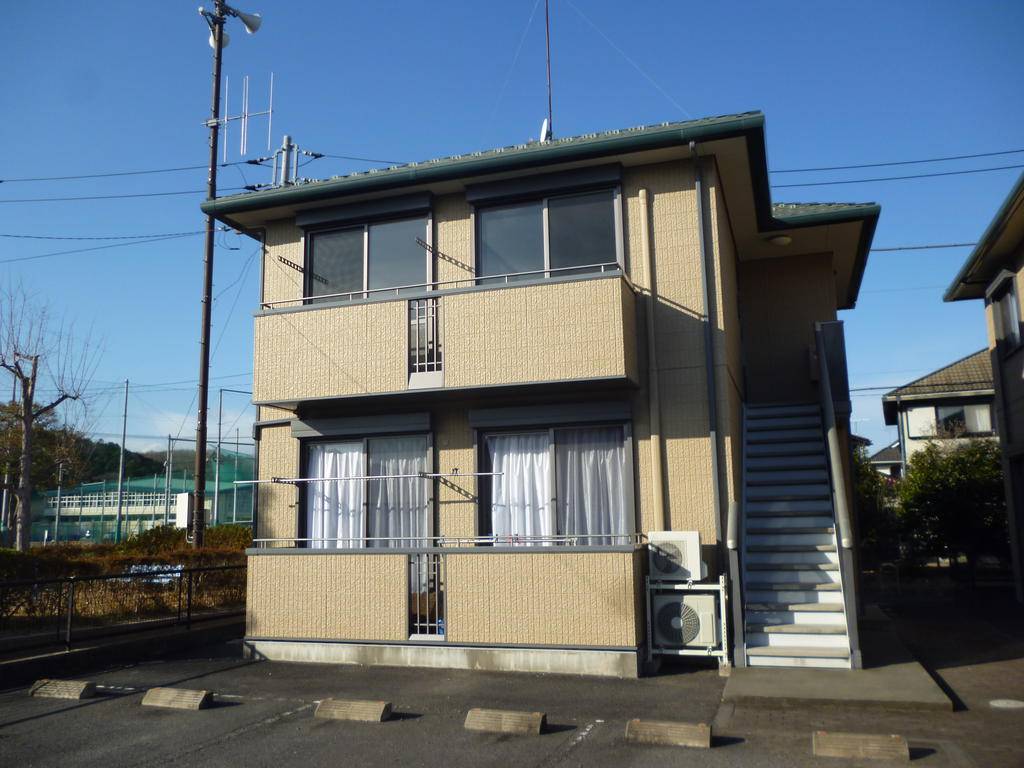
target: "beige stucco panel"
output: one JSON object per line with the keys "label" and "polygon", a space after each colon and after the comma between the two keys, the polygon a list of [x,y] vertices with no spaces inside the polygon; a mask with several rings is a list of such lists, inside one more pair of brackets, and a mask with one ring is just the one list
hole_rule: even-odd
{"label": "beige stucco panel", "polygon": [[[455,406],[435,410],[433,415],[438,471],[445,473],[451,472],[457,468],[462,473],[477,472],[473,430],[469,425],[467,408]],[[473,537],[476,533],[476,522],[478,483],[475,477],[456,478],[448,477],[438,481],[438,507],[439,535],[457,537]]]}
{"label": "beige stucco panel", "polygon": [[291,220],[274,220],[266,225],[266,246],[262,266],[263,302],[272,302],[299,299],[303,296],[303,274],[279,260],[283,258],[300,266],[305,263],[303,233]]}
{"label": "beige stucco panel", "polygon": [[329,397],[404,390],[408,384],[407,352],[408,338],[406,301],[393,301],[321,308],[261,315],[255,320],[254,401],[285,401],[304,398]]}
{"label": "beige stucco panel", "polygon": [[549,553],[499,554],[455,554],[447,556],[447,615],[448,641],[458,643],[632,647],[638,645],[639,621],[636,598],[638,568],[634,560],[640,554],[632,552],[585,553],[554,552]]}
{"label": "beige stucco panel", "polygon": [[402,641],[408,638],[407,555],[360,555],[257,555],[248,557],[248,586],[246,632],[249,637],[342,640]]}
{"label": "beige stucco panel", "polygon": [[632,292],[622,292],[621,278],[612,277],[451,294],[444,297],[445,386],[450,387],[496,386],[544,381],[635,377],[635,370],[628,369],[634,357],[625,351],[625,345],[634,343],[634,337],[626,339],[627,314],[635,314]]}
{"label": "beige stucco panel", "polygon": [[[258,485],[256,538],[293,538],[297,536],[297,513],[296,504],[298,496],[295,486],[266,483]],[[298,441],[292,437],[289,425],[262,428],[260,435],[257,479],[268,480],[274,477],[298,477]]]}
{"label": "beige stucco panel", "polygon": [[437,280],[442,283],[453,281],[464,281],[454,285],[472,285],[474,273],[472,250],[473,231],[472,226],[472,208],[466,201],[463,193],[436,197],[433,204],[433,210],[435,225],[435,244],[438,254],[435,260]]}

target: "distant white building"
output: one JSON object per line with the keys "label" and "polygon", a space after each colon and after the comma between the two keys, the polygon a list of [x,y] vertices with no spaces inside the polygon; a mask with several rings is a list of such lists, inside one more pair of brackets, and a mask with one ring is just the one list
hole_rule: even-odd
{"label": "distant white building", "polygon": [[[954,440],[969,437],[996,437],[992,410],[994,399],[993,375],[988,349],[970,355],[889,392],[882,397],[883,412],[886,424],[898,426],[899,438],[893,447],[898,451],[901,471],[905,471],[906,465],[916,453],[933,440]],[[887,447],[871,458],[874,465],[876,457],[889,451]],[[886,454],[891,461],[892,454]]]}

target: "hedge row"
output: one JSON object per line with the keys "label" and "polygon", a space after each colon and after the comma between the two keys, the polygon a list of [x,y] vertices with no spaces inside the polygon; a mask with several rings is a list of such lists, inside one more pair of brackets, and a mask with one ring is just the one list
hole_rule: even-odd
{"label": "hedge row", "polygon": [[97,575],[123,573],[138,565],[199,567],[203,566],[245,564],[244,549],[252,543],[251,530],[245,526],[224,525],[208,529],[203,549],[194,549],[187,544],[183,530],[170,526],[157,527],[118,544],[53,544],[23,553],[10,549],[0,549],[0,581],[9,580],[55,578],[77,575]]}

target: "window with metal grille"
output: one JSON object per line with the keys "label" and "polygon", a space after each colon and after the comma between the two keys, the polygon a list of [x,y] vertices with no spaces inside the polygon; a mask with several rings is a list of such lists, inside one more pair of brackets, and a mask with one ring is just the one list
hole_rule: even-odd
{"label": "window with metal grille", "polygon": [[436,372],[443,370],[443,360],[441,338],[441,305],[437,297],[409,300],[409,374]]}

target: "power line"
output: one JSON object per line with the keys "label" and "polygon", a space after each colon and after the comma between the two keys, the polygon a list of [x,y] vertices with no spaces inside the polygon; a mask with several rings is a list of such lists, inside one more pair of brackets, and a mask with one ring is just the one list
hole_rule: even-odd
{"label": "power line", "polygon": [[402,165],[407,164],[407,161],[402,161],[378,159],[355,156],[331,154],[320,154],[321,157],[326,158],[346,160],[391,165]]}
{"label": "power line", "polygon": [[[104,195],[32,198],[0,199],[0,204],[19,203],[54,202],[117,199],[158,197],[206,194],[206,190],[186,190],[182,191],[174,191]],[[242,191],[245,187],[232,187],[222,191]]]}
{"label": "power line", "polygon": [[[141,239],[182,236],[205,233],[205,230],[195,230],[195,231],[164,233],[157,233],[134,235],[100,236],[67,236],[0,233],[0,238],[43,240],[54,240],[63,241],[67,240],[86,241],[136,240]],[[226,227],[219,227],[219,231],[231,231]]]}
{"label": "power line", "polygon": [[[117,171],[71,175],[40,177],[27,177],[4,179],[0,179],[0,183],[39,182],[90,179],[166,173],[193,170],[207,170],[208,166],[203,165],[183,166],[155,169]],[[220,164],[219,167],[224,167],[248,164],[250,161],[236,161]]]}
{"label": "power line", "polygon": [[858,164],[850,165],[771,170],[768,172],[777,174],[845,170],[909,165],[988,157],[1024,153],[1024,148],[1009,150],[921,159]]}
{"label": "power line", "polygon": [[972,247],[978,244],[970,241],[970,243],[948,243],[938,244],[916,245],[888,247],[870,248],[870,252],[889,252],[906,251],[953,248],[966,247]]}
{"label": "power line", "polygon": [[78,249],[74,249],[0,260],[0,264],[37,260],[51,257],[96,251],[100,250],[155,243],[203,234],[206,230],[197,232],[153,238],[148,240],[136,240]]}
{"label": "power line", "polygon": [[692,115],[677,101],[650,75],[622,49],[617,45],[574,3],[570,0],[566,0],[567,4],[601,37],[637,71],[663,96],[676,108],[686,116],[692,119]]}
{"label": "power line", "polygon": [[940,177],[979,173],[1024,168],[1024,164],[1016,164],[996,167],[918,174],[910,175],[829,181],[824,181],[788,184],[770,185],[772,189],[786,188],[809,187],[891,181]]}

